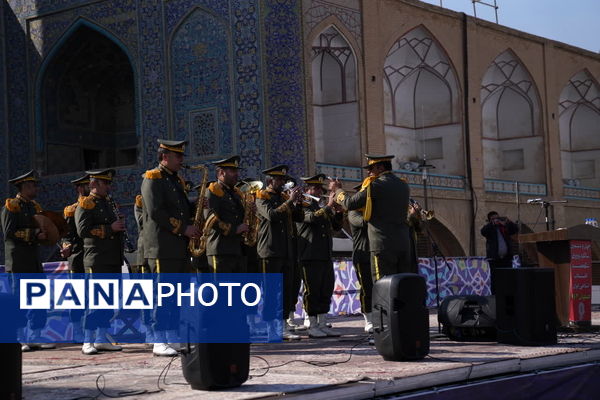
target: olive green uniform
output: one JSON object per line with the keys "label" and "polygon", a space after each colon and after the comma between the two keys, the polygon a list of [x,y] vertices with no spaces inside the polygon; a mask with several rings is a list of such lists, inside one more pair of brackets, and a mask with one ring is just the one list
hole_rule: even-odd
{"label": "olive green uniform", "polygon": [[367,224],[364,220],[361,212],[356,210],[348,211],[348,220],[350,225],[353,242],[353,264],[359,280],[361,287],[360,299],[361,303],[361,311],[368,314],[372,309],[372,295],[373,281],[371,274],[370,252],[368,239]]}
{"label": "olive green uniform", "polygon": [[[123,261],[123,243],[122,232],[116,232],[112,230],[111,226],[118,218],[107,198],[93,194],[81,197],[75,212],[75,222],[78,234],[83,240],[84,251],[83,264],[86,272],[94,274],[101,273],[121,273],[121,268]],[[113,314],[112,310],[91,310],[85,314],[83,326],[85,330],[94,330],[98,328],[108,328]]]}
{"label": "olive green uniform", "polygon": [[71,254],[67,259],[70,272],[75,273],[84,273],[85,271],[83,262],[84,254],[84,247],[83,240],[77,233],[77,229],[75,221],[75,212],[79,203],[77,202],[65,207],[63,214],[69,228],[69,232],[63,239],[63,247],[67,246],[71,246]]}
{"label": "olive green uniform", "polygon": [[143,251],[150,267],[153,272],[186,273],[190,271],[190,258],[187,247],[188,241],[184,234],[186,229],[191,223],[191,207],[184,189],[184,183],[178,174],[161,165],[155,169],[146,172],[141,186],[142,200]]}
{"label": "olive green uniform", "polygon": [[303,203],[303,222],[297,224],[298,230],[298,257],[303,270],[303,275],[305,288],[304,295],[304,309],[310,317],[329,313],[331,298],[334,288],[335,279],[332,261],[332,236],[333,230],[339,230],[342,226],[343,213],[337,213],[331,208],[327,206],[320,208],[317,202],[313,200],[309,203]]}
{"label": "olive green uniform", "polygon": [[223,273],[231,273],[246,272],[245,259],[242,248],[243,235],[236,233],[237,229],[244,221],[244,208],[240,191],[235,188],[231,188],[222,182],[218,181],[210,184],[208,194],[208,205],[209,213],[205,227],[207,238],[206,253],[212,272]]}
{"label": "olive green uniform", "polygon": [[364,182],[365,189],[351,196],[347,195],[343,190],[339,189],[336,194],[336,201],[350,211],[366,207],[369,196],[371,200],[371,214],[367,228],[371,257],[371,269],[374,282],[387,275],[405,272],[410,272],[410,247],[409,230],[406,222],[409,197],[409,185],[388,170],[369,182],[369,178]]}
{"label": "olive green uniform", "polygon": [[5,267],[7,272],[22,273],[38,273],[43,272],[39,257],[38,251],[39,243],[36,236],[38,230],[34,221],[33,216],[42,211],[41,207],[34,201],[30,201],[25,199],[18,194],[15,198],[6,200],[0,215],[2,227],[4,235],[5,259]]}
{"label": "olive green uniform", "polygon": [[[259,219],[259,229],[257,247],[257,253],[260,258],[259,265],[262,273],[281,273],[283,280],[283,300],[283,316],[294,310],[298,294],[298,288],[294,291],[295,276],[297,272],[293,260],[296,254],[292,254],[292,242],[296,242],[296,232],[293,221],[303,222],[303,213],[301,208],[295,206],[288,196],[280,192],[270,189],[257,192],[256,206]],[[265,315],[264,319],[281,319],[282,315]]]}

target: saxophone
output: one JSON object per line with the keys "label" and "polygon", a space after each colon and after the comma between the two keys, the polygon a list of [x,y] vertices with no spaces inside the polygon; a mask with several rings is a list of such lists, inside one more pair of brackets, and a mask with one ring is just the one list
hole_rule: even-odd
{"label": "saxophone", "polygon": [[243,233],[243,241],[246,246],[252,247],[256,245],[257,241],[259,222],[258,218],[254,209],[254,205],[256,198],[256,192],[264,187],[262,181],[250,181],[245,183],[239,188],[243,195],[244,211],[244,223],[249,227],[248,231]]}
{"label": "saxophone", "polygon": [[202,173],[202,178],[200,186],[198,189],[198,196],[193,224],[198,227],[201,233],[199,237],[190,239],[188,246],[189,251],[193,257],[199,257],[206,251],[206,235],[204,231],[205,222],[204,213],[204,202],[207,180],[208,182],[208,168],[203,165],[198,165],[200,166],[187,167],[193,169],[200,169]]}

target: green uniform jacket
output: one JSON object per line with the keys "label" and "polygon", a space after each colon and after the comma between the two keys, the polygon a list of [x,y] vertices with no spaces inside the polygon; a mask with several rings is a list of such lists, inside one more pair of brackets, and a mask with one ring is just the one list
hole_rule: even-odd
{"label": "green uniform jacket", "polygon": [[348,220],[350,225],[353,242],[353,263],[370,263],[370,251],[368,237],[368,224],[364,221],[362,212],[355,210],[348,211]]}
{"label": "green uniform jacket", "polygon": [[137,255],[136,264],[141,266],[145,262],[143,246],[143,206],[142,199],[141,195],[137,195],[135,200],[134,209],[134,214],[136,221],[136,225],[138,230],[137,251]]}
{"label": "green uniform jacket", "polygon": [[91,267],[103,265],[122,265],[123,259],[123,240],[121,232],[114,232],[111,228],[111,224],[118,219],[107,199],[93,194],[89,196],[85,197],[81,197],[75,212],[75,221],[77,229],[77,234],[83,239],[84,247],[84,267]]}
{"label": "green uniform jacket", "polygon": [[184,234],[186,229],[191,223],[191,207],[184,189],[184,184],[181,178],[175,173],[168,170],[161,165],[157,168],[146,172],[141,187],[143,208],[142,229],[144,258],[151,259],[180,259],[189,258],[187,247],[188,241]]}
{"label": "green uniform jacket", "polygon": [[205,232],[207,239],[206,252],[207,256],[236,255],[242,255],[242,234],[236,234],[237,227],[242,224],[244,220],[244,208],[240,191],[234,188],[230,188],[220,182],[214,182],[209,185],[208,196],[208,205],[209,213],[206,226],[207,232]]}
{"label": "green uniform jacket", "polygon": [[[408,184],[390,172],[385,172],[371,182],[372,213],[368,225],[368,238],[371,252],[391,251],[409,251],[409,244],[408,227],[406,222],[408,205],[410,192]],[[340,188],[336,196],[337,201],[349,210],[355,210],[365,207],[367,200],[367,188],[349,197]]]}
{"label": "green uniform jacket", "polygon": [[64,208],[64,217],[69,227],[69,232],[62,240],[63,244],[71,245],[71,254],[68,258],[69,266],[71,271],[79,270],[83,267],[84,247],[83,239],[78,235],[75,220],[75,212],[79,203],[77,202]]}
{"label": "green uniform jacket", "polygon": [[4,206],[1,211],[0,216],[4,236],[5,250],[5,264],[7,272],[11,271],[16,273],[29,272],[42,272],[42,267],[39,260],[38,247],[38,242],[36,236],[36,225],[32,216],[42,211],[40,206],[34,201],[27,201],[18,195],[13,199],[7,199]]}
{"label": "green uniform jacket", "polygon": [[326,261],[331,260],[332,254],[333,235],[333,230],[338,230],[342,228],[343,213],[335,213],[331,208],[327,206],[320,208],[317,202],[313,200],[309,203],[303,203],[303,207],[304,217],[303,222],[297,224],[298,230],[298,257],[300,261]]}
{"label": "green uniform jacket", "polygon": [[304,218],[303,209],[294,205],[285,194],[276,192],[270,188],[257,193],[256,206],[259,219],[259,228],[257,246],[257,251],[260,258],[290,258],[295,257],[290,253],[291,249],[291,241],[296,241],[296,230],[294,226],[294,221],[298,222],[302,222]]}

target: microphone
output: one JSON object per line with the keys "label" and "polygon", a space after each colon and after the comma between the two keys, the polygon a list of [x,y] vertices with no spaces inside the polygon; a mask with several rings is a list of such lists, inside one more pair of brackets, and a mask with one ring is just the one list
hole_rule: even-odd
{"label": "microphone", "polygon": [[544,201],[540,198],[536,198],[532,199],[528,199],[527,201],[527,204],[537,204],[542,202]]}

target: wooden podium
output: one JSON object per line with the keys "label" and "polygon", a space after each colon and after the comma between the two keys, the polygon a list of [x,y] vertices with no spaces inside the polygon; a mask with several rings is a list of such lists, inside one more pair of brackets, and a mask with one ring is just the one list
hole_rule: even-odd
{"label": "wooden podium", "polygon": [[592,268],[592,257],[591,253],[592,241],[600,241],[600,229],[589,225],[578,225],[570,228],[544,232],[520,235],[519,240],[530,258],[535,259],[540,267],[550,267],[554,269],[555,281],[555,297],[557,317],[562,326],[591,326]]}

